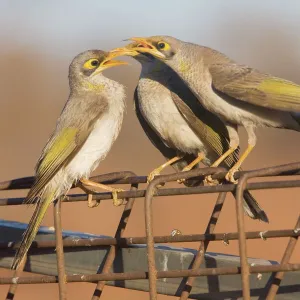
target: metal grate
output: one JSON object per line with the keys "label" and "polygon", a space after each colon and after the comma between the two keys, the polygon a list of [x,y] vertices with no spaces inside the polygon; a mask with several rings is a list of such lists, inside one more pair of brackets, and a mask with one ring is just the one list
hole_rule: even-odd
{"label": "metal grate", "polygon": [[[94,177],[90,180],[110,184],[127,184],[131,186],[130,191],[120,192],[119,196],[127,200],[114,238],[102,238],[67,240],[63,240],[61,224],[61,202],[87,201],[86,195],[71,195],[56,201],[54,207],[55,241],[34,241],[30,251],[42,253],[51,248],[56,248],[58,276],[21,277],[17,273],[12,277],[0,278],[0,284],[11,284],[7,299],[13,299],[18,284],[51,283],[59,283],[59,300],[66,300],[66,283],[71,282],[98,282],[91,299],[96,300],[100,299],[103,290],[107,281],[116,280],[121,281],[128,280],[149,279],[149,291],[151,300],[157,299],[157,278],[183,278],[180,299],[188,299],[196,276],[211,276],[241,274],[242,282],[243,299],[250,299],[250,292],[249,275],[253,273],[264,273],[273,272],[267,294],[266,299],[274,299],[285,272],[300,270],[300,264],[289,264],[289,260],[293,252],[300,233],[300,215],[293,230],[274,230],[266,232],[244,232],[243,193],[245,189],[251,190],[300,187],[300,180],[286,180],[248,183],[248,179],[260,177],[297,175],[300,169],[300,162],[286,165],[244,172],[238,172],[235,177],[240,179],[237,185],[229,184],[183,188],[157,188],[158,185],[184,178],[203,177],[211,174],[213,179],[224,179],[226,172],[223,168],[208,168],[198,169],[182,173],[158,176],[148,185],[146,190],[138,190],[138,184],[146,182],[146,176],[137,176],[131,172],[112,173]],[[164,236],[153,236],[152,226],[153,222],[152,201],[153,197],[164,196],[199,194],[207,193],[219,193],[208,224],[204,234]],[[166,243],[189,242],[200,241],[197,254],[194,259],[191,269],[186,270],[156,271],[154,243]],[[93,247],[97,246],[110,246],[101,274],[79,275],[66,275],[64,261],[64,248]],[[247,259],[246,239],[252,239],[279,238],[280,237],[290,237],[286,250],[279,265],[263,265],[249,266]],[[206,250],[210,242],[221,240],[225,242],[232,240],[239,240],[240,267],[200,268]],[[147,248],[148,272],[142,271],[119,273],[113,273],[109,272],[116,256],[116,249],[121,248],[127,248],[136,244],[146,244]],[[238,233],[213,233],[222,209],[227,192],[236,192],[236,212]],[[130,216],[133,205],[136,198],[145,198],[146,237],[122,237]],[[33,177],[28,177],[0,183],[0,190],[26,189],[30,187],[33,182]],[[0,242],[0,251],[11,253],[18,247],[18,242]],[[0,200],[0,206],[11,205],[19,205],[23,203],[24,198],[9,198]],[[97,201],[111,199],[111,193],[96,193],[93,198]]]}

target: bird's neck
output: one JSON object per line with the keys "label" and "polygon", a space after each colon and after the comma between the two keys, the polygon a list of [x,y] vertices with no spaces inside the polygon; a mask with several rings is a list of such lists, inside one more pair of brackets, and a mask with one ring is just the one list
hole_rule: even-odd
{"label": "bird's neck", "polygon": [[147,61],[143,61],[141,64],[142,66],[141,75],[146,76],[144,75],[154,74],[158,74],[162,72],[165,68],[166,67],[165,64],[158,60],[149,61],[151,60]]}

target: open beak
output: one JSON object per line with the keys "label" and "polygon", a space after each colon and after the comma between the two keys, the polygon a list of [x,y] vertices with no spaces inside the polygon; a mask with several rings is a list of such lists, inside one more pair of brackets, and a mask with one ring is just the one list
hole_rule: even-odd
{"label": "open beak", "polygon": [[115,56],[113,57],[124,56],[135,56],[141,54],[132,48],[127,47],[123,47],[121,48],[116,48],[111,50],[110,53]]}
{"label": "open beak", "polygon": [[133,37],[128,39],[129,40],[139,43],[139,47],[136,47],[132,48],[132,51],[135,51],[134,50],[140,53],[147,53],[159,59],[161,59],[165,60],[166,58],[166,56],[155,48],[151,43],[146,40],[148,39],[137,37]]}
{"label": "open beak", "polygon": [[111,60],[115,57],[119,56],[121,55],[116,55],[113,53],[109,52],[108,56],[106,58],[95,71],[92,75],[93,76],[94,76],[100,73],[109,68],[122,65],[128,65],[128,63],[124,61],[115,60]]}

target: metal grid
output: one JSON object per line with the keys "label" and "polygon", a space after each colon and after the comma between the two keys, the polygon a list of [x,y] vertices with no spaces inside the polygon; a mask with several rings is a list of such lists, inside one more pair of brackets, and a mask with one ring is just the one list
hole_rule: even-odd
{"label": "metal grid", "polygon": [[[49,248],[56,248],[58,272],[58,276],[19,277],[20,271],[12,277],[0,278],[0,284],[11,284],[6,299],[13,299],[18,284],[51,283],[59,283],[59,300],[67,300],[66,287],[67,282],[98,282],[91,299],[96,300],[101,298],[106,281],[117,280],[149,279],[150,300],[157,299],[156,279],[161,278],[168,278],[183,277],[183,288],[179,299],[188,299],[196,276],[211,276],[241,274],[242,280],[243,299],[250,299],[249,275],[253,273],[262,273],[273,272],[270,285],[266,299],[274,299],[285,272],[300,270],[300,264],[289,264],[289,260],[293,252],[300,233],[300,214],[294,229],[288,230],[275,230],[264,232],[244,232],[243,193],[245,189],[251,190],[300,187],[300,180],[288,180],[248,183],[248,180],[257,177],[297,175],[300,169],[300,163],[293,163],[274,167],[245,172],[238,172],[235,177],[240,179],[237,185],[229,184],[183,188],[163,188],[157,189],[158,185],[184,178],[203,177],[209,175],[214,179],[223,179],[227,171],[221,168],[208,168],[198,169],[182,173],[158,176],[148,185],[146,190],[138,190],[138,184],[146,182],[146,176],[137,176],[131,172],[121,172],[102,175],[90,179],[94,181],[109,184],[127,184],[131,185],[130,191],[120,192],[119,196],[127,200],[114,238],[67,240],[62,240],[61,215],[61,202],[87,201],[87,195],[71,195],[58,200],[54,204],[54,220],[56,236],[56,241],[35,241],[30,250],[41,253]],[[164,196],[202,194],[219,193],[204,235],[203,234],[164,236],[153,236],[153,224],[152,201],[154,196]],[[81,275],[66,275],[65,270],[63,249],[67,247],[94,247],[97,246],[111,246],[101,274]],[[199,241],[199,248],[191,269],[187,270],[157,271],[155,264],[154,243],[194,242]],[[247,260],[246,239],[252,239],[279,238],[280,237],[290,237],[286,250],[279,265],[259,266],[249,266]],[[204,254],[210,241],[221,241],[227,242],[233,240],[239,240],[240,267],[220,268],[199,268],[204,258]],[[114,261],[117,247],[129,247],[135,244],[147,244],[148,272],[140,271],[121,273],[110,273],[109,271]],[[236,192],[236,212],[238,233],[213,233],[223,206],[227,192]],[[130,216],[136,198],[142,198],[145,197],[145,209],[146,237],[132,237],[126,238],[122,237]],[[0,190],[24,189],[29,188],[33,182],[33,176],[0,183]],[[0,199],[0,206],[23,204],[24,197]],[[0,251],[14,251],[18,246],[18,242],[1,242]],[[97,193],[92,197],[96,201],[111,199],[111,193]]]}

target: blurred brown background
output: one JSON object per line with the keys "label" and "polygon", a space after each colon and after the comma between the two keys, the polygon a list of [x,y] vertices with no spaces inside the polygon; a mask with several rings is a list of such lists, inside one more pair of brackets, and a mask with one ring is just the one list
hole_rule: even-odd
{"label": "blurred brown background", "polygon": [[[154,0],[150,2],[132,1],[27,1],[2,1],[0,3],[0,81],[1,103],[0,117],[1,139],[0,155],[1,159],[0,181],[33,175],[35,164],[43,147],[68,96],[68,66],[73,57],[80,52],[92,48],[108,49],[122,45],[122,40],[131,36],[145,36],[157,34],[166,34],[215,48],[227,54],[236,60],[273,74],[299,83],[300,51],[299,27],[300,23],[300,1],[290,1],[164,1]],[[94,174],[125,170],[131,170],[143,176],[163,162],[163,158],[147,139],[139,126],[133,111],[132,98],[140,67],[131,59],[131,66],[110,70],[106,74],[127,86],[127,112],[122,131],[110,154]],[[185,233],[203,233],[216,196],[186,196],[184,201],[179,197],[155,199],[154,204],[154,234],[167,236],[175,227]],[[281,130],[260,130],[257,148],[244,164],[245,169],[258,168],[299,161],[300,134]],[[98,208],[89,209],[85,203],[63,204],[63,229],[109,235],[114,234],[122,209],[113,207],[112,203],[105,201]],[[269,226],[246,218],[246,230],[288,229],[294,226],[300,208],[299,189],[286,190],[256,191],[255,195],[268,214],[270,221]],[[263,240],[247,241],[249,256],[269,259],[280,260],[288,239]],[[57,285],[20,286],[16,299],[58,299]],[[229,194],[216,231],[221,232],[236,231],[236,224],[233,198]],[[126,234],[128,236],[144,236],[143,201],[137,200]],[[0,215],[2,219],[28,222],[33,210],[22,206],[1,208]],[[149,299],[145,293],[107,287],[102,299]],[[90,284],[68,284],[69,299],[89,299],[95,286]],[[238,254],[237,243],[231,241],[228,247],[216,242],[210,244],[208,251]],[[53,222],[51,209],[42,224],[51,226]],[[4,298],[8,287],[0,285],[0,299]],[[299,262],[299,244],[291,260]],[[189,243],[181,246],[197,248],[197,243]],[[15,192],[8,195],[23,196],[25,192]],[[0,276],[11,274],[6,270],[0,270]],[[243,149],[245,145],[245,135],[241,129]],[[174,299],[160,295],[159,299]],[[9,193],[1,193],[4,198]]]}

